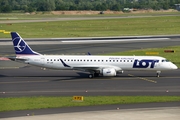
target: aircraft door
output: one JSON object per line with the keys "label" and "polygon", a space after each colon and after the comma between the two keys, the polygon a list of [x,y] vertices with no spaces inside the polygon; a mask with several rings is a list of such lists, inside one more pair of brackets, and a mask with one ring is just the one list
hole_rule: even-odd
{"label": "aircraft door", "polygon": [[159,60],[155,61],[152,62],[154,62],[154,66],[156,69],[159,65]]}
{"label": "aircraft door", "polygon": [[42,66],[44,66],[45,58],[43,57],[42,56],[40,61]]}

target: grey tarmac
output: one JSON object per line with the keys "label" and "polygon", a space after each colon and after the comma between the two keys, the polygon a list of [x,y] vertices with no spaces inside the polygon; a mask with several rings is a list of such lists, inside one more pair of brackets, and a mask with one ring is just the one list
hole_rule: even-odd
{"label": "grey tarmac", "polygon": [[[35,67],[25,66],[21,64],[17,64],[13,62],[5,61],[0,61],[0,97],[8,97],[31,96],[71,96],[75,94],[87,96],[92,95],[96,96],[97,95],[129,95],[133,96],[140,95],[171,95],[180,95],[180,76],[179,74],[180,70],[162,72],[160,79],[156,77],[154,72],[128,71],[115,77],[108,78],[102,77],[91,79],[87,78],[88,74],[83,72],[73,71],[44,70],[40,68]],[[95,107],[90,110],[88,106],[81,110],[83,111],[75,111],[80,108],[70,108],[66,110],[68,108],[62,108],[62,111],[66,111],[69,111],[73,113],[63,113],[63,114],[56,109],[54,110],[50,109],[44,110],[40,110],[34,113],[38,116],[27,116],[27,114],[32,115],[33,112],[23,111],[5,112],[0,112],[0,116],[9,117],[17,116],[14,118],[6,118],[9,119],[51,119],[49,118],[56,119],[105,119],[109,118],[116,119],[136,119],[147,118],[147,120],[156,119],[160,120],[165,118],[175,120],[179,118],[179,102],[177,103],[153,103],[155,107],[152,109],[149,108],[153,104],[147,104],[142,108],[147,108],[149,109],[134,109],[136,108],[141,108],[141,105],[139,104],[132,110],[127,109],[121,110],[121,107],[117,106],[109,108],[102,108],[99,106]],[[56,44],[46,45],[32,45],[33,50],[45,54],[87,54],[87,52],[91,52],[91,54],[99,54],[130,50],[146,48],[180,45],[179,38],[173,38],[168,41],[159,41],[155,42],[150,41],[146,42],[140,41],[134,42],[108,43],[97,44],[91,43],[85,45],[81,44],[66,44],[60,45]],[[9,45],[0,46],[1,56],[14,55],[13,47]],[[118,108],[120,108],[120,110],[110,111]],[[129,108],[133,108],[133,105],[129,105]],[[18,116],[26,116],[27,117],[16,117]],[[4,67],[9,64],[8,68]],[[136,116],[140,113],[140,117]],[[68,116],[74,116],[71,118]]]}
{"label": "grey tarmac", "polygon": [[26,68],[14,69],[0,69],[0,97],[6,97],[29,96],[71,96],[75,95],[92,96],[105,95],[103,96],[109,95],[113,96],[118,95],[128,95],[132,96],[143,95],[143,96],[150,95],[154,96],[156,95],[160,95],[164,96],[169,95],[173,96],[174,95],[180,95],[180,74],[179,76],[180,69],[172,71],[166,71],[162,72],[159,78],[156,77],[156,72],[128,71],[115,77],[98,77],[91,79],[88,78],[88,73],[76,71],[50,70],[44,70],[40,68],[36,67],[24,67]]}
{"label": "grey tarmac", "polygon": [[[157,107],[157,105],[154,109],[154,107],[144,108],[126,109],[120,108],[122,107],[117,105],[115,106],[117,107],[112,110],[100,110],[98,111],[84,110],[80,112],[61,113],[55,113],[59,110],[56,110],[56,112],[52,114],[45,113],[47,114],[43,115],[39,115],[35,113],[37,112],[31,111],[24,111],[24,114],[21,116],[12,117],[8,118],[1,118],[1,120],[29,120],[33,119],[44,120],[50,120],[48,119],[55,120],[66,120],[64,119],[73,120],[103,120],[111,120],[109,119],[118,120],[145,120],[143,119],[150,120],[167,120],[165,119],[172,120],[179,120],[180,116],[179,111],[180,111],[180,107]],[[78,109],[82,109],[80,108],[75,108]]]}

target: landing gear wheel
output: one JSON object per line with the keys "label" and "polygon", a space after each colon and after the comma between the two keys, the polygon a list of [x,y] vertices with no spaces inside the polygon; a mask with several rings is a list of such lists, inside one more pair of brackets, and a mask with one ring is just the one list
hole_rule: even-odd
{"label": "landing gear wheel", "polygon": [[157,73],[157,77],[159,77],[159,73]]}
{"label": "landing gear wheel", "polygon": [[89,74],[89,78],[93,78],[93,74]]}
{"label": "landing gear wheel", "polygon": [[160,76],[161,71],[157,71],[157,77],[161,77]]}

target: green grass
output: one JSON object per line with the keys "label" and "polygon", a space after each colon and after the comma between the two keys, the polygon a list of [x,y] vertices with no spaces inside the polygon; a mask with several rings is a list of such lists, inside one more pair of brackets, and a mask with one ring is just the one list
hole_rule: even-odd
{"label": "green grass", "polygon": [[[141,35],[160,35],[175,34],[179,34],[180,32],[180,16],[170,16],[166,17],[157,17],[135,18],[114,19],[94,20],[90,20],[68,21],[61,21],[51,22],[29,23],[15,23],[11,25],[7,24],[0,24],[0,29],[8,31],[17,31],[22,37],[27,38],[39,38],[44,37],[42,38],[61,37],[93,37],[116,36],[120,36]],[[0,33],[0,38],[8,38],[11,36],[8,34],[4,34]]]}
{"label": "green grass", "polygon": [[83,102],[74,102],[72,99],[72,97],[28,97],[10,98],[0,98],[0,112],[4,111],[23,110],[38,109],[63,107],[80,106],[86,106],[99,105],[118,104],[127,104],[142,103],[161,102],[167,102],[180,101],[180,96],[93,96],[85,96]]}
{"label": "green grass", "polygon": [[[160,53],[158,55],[148,54],[151,56],[159,56],[164,57],[174,63],[178,66],[179,69],[180,67],[180,58],[179,60],[180,52],[180,46],[168,46],[170,47],[156,48],[150,48],[142,49],[144,48],[140,49],[138,47],[138,50],[127,51],[123,52],[109,53],[105,55],[134,55],[141,56],[139,55],[148,56],[146,53],[147,52],[156,52]],[[173,53],[168,53],[163,51],[165,50],[172,50],[176,51]]]}

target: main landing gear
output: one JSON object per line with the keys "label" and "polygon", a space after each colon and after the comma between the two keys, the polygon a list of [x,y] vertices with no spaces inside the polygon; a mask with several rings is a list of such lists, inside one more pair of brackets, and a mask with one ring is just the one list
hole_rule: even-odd
{"label": "main landing gear", "polygon": [[161,71],[157,71],[156,74],[157,72],[157,77],[161,77],[160,76]]}
{"label": "main landing gear", "polygon": [[91,72],[91,74],[89,74],[89,78],[98,77],[100,74],[101,73]]}
{"label": "main landing gear", "polygon": [[93,74],[89,74],[89,78],[93,78],[94,77]]}

